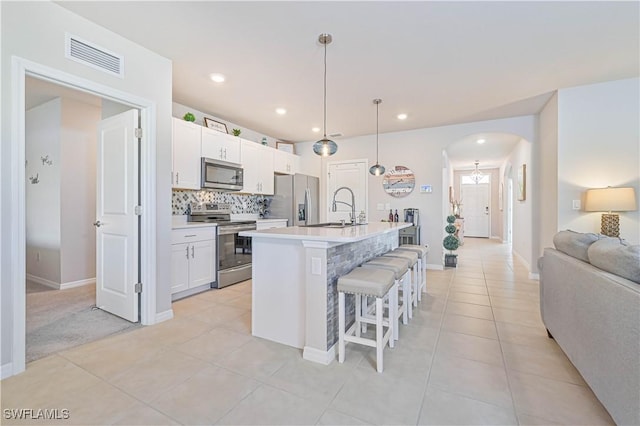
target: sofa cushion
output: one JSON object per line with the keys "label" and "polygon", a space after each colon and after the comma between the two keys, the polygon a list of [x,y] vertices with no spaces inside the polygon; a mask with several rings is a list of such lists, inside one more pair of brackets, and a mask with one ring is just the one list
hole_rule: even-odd
{"label": "sofa cushion", "polygon": [[591,233],[581,233],[568,230],[559,232],[553,237],[553,242],[556,249],[570,256],[588,263],[589,259],[587,251],[591,245],[601,237],[600,235]]}
{"label": "sofa cushion", "polygon": [[633,281],[640,284],[640,245],[628,245],[625,241],[618,238],[603,238],[593,243],[588,249],[588,254],[589,262],[594,266],[611,273]]}

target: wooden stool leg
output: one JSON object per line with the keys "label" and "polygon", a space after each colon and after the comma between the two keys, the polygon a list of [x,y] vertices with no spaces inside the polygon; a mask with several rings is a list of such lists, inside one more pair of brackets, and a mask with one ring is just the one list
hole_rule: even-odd
{"label": "wooden stool leg", "polygon": [[383,340],[384,336],[383,329],[383,298],[376,298],[376,316],[375,314],[376,322],[376,357],[377,371],[381,374],[383,371],[383,353],[384,345]]}
{"label": "wooden stool leg", "polygon": [[344,338],[345,334],[345,295],[343,292],[339,292],[339,336],[338,359],[340,363],[344,363],[345,353],[345,342]]}

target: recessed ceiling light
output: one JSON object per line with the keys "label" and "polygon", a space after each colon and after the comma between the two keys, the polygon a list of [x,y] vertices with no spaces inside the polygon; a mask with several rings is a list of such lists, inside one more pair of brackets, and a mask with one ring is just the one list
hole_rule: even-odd
{"label": "recessed ceiling light", "polygon": [[484,139],[478,139],[477,142],[479,144],[483,144],[487,141]]}
{"label": "recessed ceiling light", "polygon": [[318,127],[313,127],[311,130],[316,133],[320,131],[320,128]]}
{"label": "recessed ceiling light", "polygon": [[404,113],[400,113],[402,114],[398,114],[397,117],[399,120],[403,120],[407,119],[408,115]]}
{"label": "recessed ceiling light", "polygon": [[278,108],[275,110],[277,114],[281,115],[285,115],[287,112],[285,108]]}
{"label": "recessed ceiling light", "polygon": [[223,74],[217,73],[213,73],[209,76],[211,80],[217,83],[221,83],[225,81],[225,77]]}

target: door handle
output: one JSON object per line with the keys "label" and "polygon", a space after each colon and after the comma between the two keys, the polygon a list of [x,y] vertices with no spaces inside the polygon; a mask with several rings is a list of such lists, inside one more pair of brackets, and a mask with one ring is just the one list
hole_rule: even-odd
{"label": "door handle", "polygon": [[194,258],[194,246],[191,246],[191,257]]}
{"label": "door handle", "polygon": [[485,215],[489,215],[489,207],[487,207],[489,206],[485,207]]}
{"label": "door handle", "polygon": [[189,259],[189,246],[187,246],[186,249],[186,258]]}
{"label": "door handle", "polygon": [[100,227],[105,223],[102,223],[102,222],[98,220],[99,221],[97,221],[92,224],[96,227]]}

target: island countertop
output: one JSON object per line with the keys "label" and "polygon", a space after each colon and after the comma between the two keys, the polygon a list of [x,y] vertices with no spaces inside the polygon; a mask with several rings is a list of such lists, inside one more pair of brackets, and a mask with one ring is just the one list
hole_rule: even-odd
{"label": "island countertop", "polygon": [[320,227],[305,227],[295,226],[283,228],[275,228],[258,231],[243,231],[238,235],[256,238],[262,238],[292,240],[323,241],[327,242],[344,243],[354,242],[391,232],[395,232],[413,225],[411,223],[401,222],[371,222],[371,223],[340,228]]}

